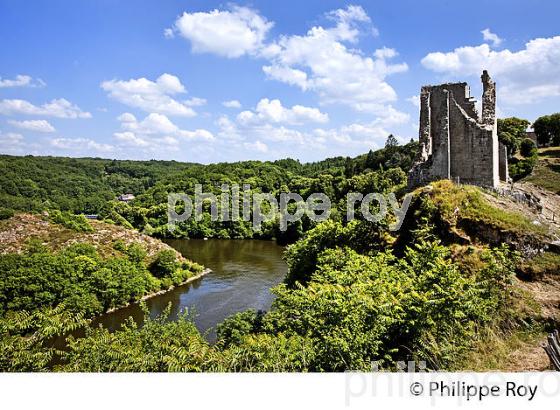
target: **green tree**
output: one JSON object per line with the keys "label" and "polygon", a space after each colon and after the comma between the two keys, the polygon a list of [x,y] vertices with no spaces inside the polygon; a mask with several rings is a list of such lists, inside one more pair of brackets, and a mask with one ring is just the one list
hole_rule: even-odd
{"label": "green tree", "polygon": [[529,138],[526,138],[521,141],[520,148],[520,152],[525,158],[537,155],[537,149],[536,145],[533,140]]}
{"label": "green tree", "polygon": [[385,148],[390,148],[395,147],[399,145],[399,143],[396,137],[392,134],[390,134],[387,138],[386,142],[385,143]]}
{"label": "green tree", "polygon": [[180,268],[180,264],[177,258],[175,251],[168,249],[159,252],[153,262],[150,266],[150,272],[158,278],[162,278],[166,276],[171,276],[176,270]]}
{"label": "green tree", "polygon": [[530,123],[528,120],[522,119],[515,117],[511,117],[507,118],[499,119],[497,121],[498,135],[499,141],[506,145],[510,157],[514,155],[518,151],[520,143],[526,136],[526,130]]}
{"label": "green tree", "polygon": [[556,114],[547,115],[539,117],[534,123],[533,126],[539,145],[543,145],[552,144],[556,146],[560,145],[560,113],[554,113]]}

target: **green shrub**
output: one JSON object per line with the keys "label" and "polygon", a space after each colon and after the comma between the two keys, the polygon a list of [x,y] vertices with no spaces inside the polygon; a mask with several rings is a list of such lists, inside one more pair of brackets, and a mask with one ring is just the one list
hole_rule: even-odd
{"label": "green shrub", "polygon": [[11,209],[4,208],[0,208],[0,220],[3,220],[8,219],[14,216],[15,214],[15,212]]}
{"label": "green shrub", "polygon": [[150,272],[157,278],[162,278],[170,276],[177,270],[180,268],[180,264],[177,259],[176,252],[170,249],[160,251],[157,255],[155,259],[152,263],[149,268]]}
{"label": "green shrub", "polygon": [[49,212],[49,219],[53,222],[61,225],[69,229],[71,229],[77,232],[93,232],[94,230],[87,219],[84,215],[75,215],[68,212],[63,212],[58,210],[54,210]]}
{"label": "green shrub", "polygon": [[536,145],[533,140],[529,138],[526,138],[521,141],[520,148],[520,154],[527,158],[528,157],[536,156],[537,154],[537,149]]}
{"label": "green shrub", "polygon": [[137,243],[132,243],[134,244],[129,245],[125,252],[128,257],[130,261],[136,264],[142,264],[144,261],[147,255],[146,251],[141,245]]}
{"label": "green shrub", "polygon": [[265,313],[261,311],[248,310],[246,311],[237,313],[227,318],[217,326],[217,343],[221,346],[226,348],[232,345],[240,345],[244,337],[250,334],[258,333],[262,327],[262,319]]}
{"label": "green shrub", "polygon": [[537,161],[536,157],[532,156],[522,160],[518,160],[513,158],[509,166],[509,173],[511,178],[516,181],[525,177],[531,174],[535,166]]}

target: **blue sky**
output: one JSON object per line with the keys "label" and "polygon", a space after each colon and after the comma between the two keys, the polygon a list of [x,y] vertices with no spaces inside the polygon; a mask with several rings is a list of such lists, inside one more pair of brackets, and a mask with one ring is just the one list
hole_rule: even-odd
{"label": "blue sky", "polygon": [[229,3],[210,1],[72,1],[68,0],[32,1],[0,0],[0,153],[13,154],[85,156],[126,159],[170,159],[208,163],[252,159],[270,160],[289,157],[312,161],[339,155],[355,155],[381,147],[390,132],[404,141],[417,137],[418,109],[416,99],[421,85],[458,80],[470,82],[474,97],[480,96],[480,72],[485,67],[498,83],[498,109],[501,116],[519,116],[532,120],[543,114],[560,111],[560,31],[558,24],[560,5],[555,1],[412,1],[261,1]]}

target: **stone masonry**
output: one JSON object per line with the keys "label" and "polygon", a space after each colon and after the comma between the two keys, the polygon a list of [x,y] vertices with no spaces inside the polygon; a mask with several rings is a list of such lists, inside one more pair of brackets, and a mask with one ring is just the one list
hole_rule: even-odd
{"label": "stone masonry", "polygon": [[422,87],[420,97],[419,151],[412,168],[409,172],[408,183],[410,188],[441,179],[448,179],[461,183],[492,187],[497,187],[500,180],[508,181],[506,148],[498,142],[496,114],[496,85],[485,70],[481,77],[483,85],[482,112],[480,117],[475,106],[476,102],[470,95],[468,83],[452,83]]}

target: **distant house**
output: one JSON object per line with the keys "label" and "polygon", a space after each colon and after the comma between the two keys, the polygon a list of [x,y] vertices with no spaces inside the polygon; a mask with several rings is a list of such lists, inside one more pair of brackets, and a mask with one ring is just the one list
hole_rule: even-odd
{"label": "distant house", "polygon": [[117,197],[118,200],[123,202],[127,202],[131,201],[135,199],[135,196],[132,194],[123,194]]}

